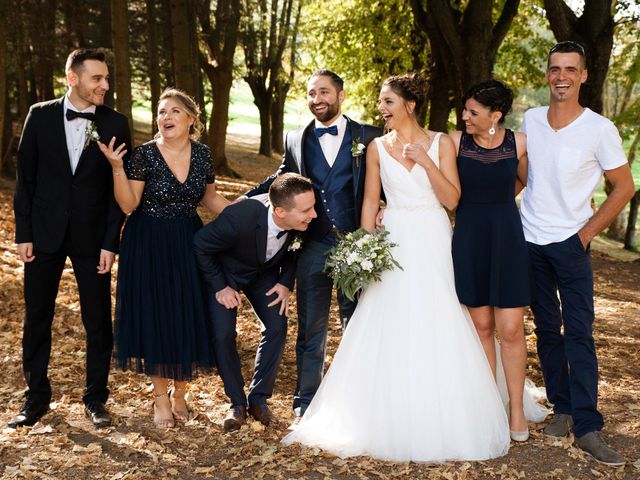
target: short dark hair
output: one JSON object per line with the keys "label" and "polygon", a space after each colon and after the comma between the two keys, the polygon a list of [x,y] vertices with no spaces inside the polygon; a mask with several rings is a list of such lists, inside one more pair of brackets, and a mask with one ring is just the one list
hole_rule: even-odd
{"label": "short dark hair", "polygon": [[71,70],[78,74],[86,60],[95,60],[106,63],[106,57],[104,52],[100,50],[81,48],[73,51],[68,55],[65,67],[65,72]]}
{"label": "short dark hair", "polygon": [[327,69],[319,69],[314,71],[310,78],[310,79],[316,77],[321,76],[325,76],[329,78],[337,89],[337,92],[341,92],[344,88],[344,82],[342,78],[334,72]]}
{"label": "short dark hair", "polygon": [[514,98],[513,91],[500,81],[494,79],[490,79],[479,83],[471,87],[464,95],[462,101],[464,106],[468,99],[472,98],[482,105],[490,109],[491,112],[499,111],[503,114],[498,123],[503,123],[506,117],[511,110]]}
{"label": "short dark hair", "polygon": [[293,207],[293,199],[296,195],[310,191],[313,191],[313,183],[307,178],[295,173],[288,172],[278,176],[272,183],[269,189],[269,199],[273,208],[280,207],[288,211]]}
{"label": "short dark hair", "polygon": [[583,45],[575,41],[570,40],[564,41],[558,43],[551,48],[548,55],[548,66],[550,61],[551,55],[555,53],[576,53],[580,56],[581,60],[581,65],[583,69],[586,68],[586,54]]}

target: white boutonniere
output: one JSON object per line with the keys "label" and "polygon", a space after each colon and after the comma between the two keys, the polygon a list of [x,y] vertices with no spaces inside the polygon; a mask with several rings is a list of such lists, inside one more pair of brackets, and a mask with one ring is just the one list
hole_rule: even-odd
{"label": "white boutonniere", "polygon": [[302,246],[303,241],[300,235],[296,235],[288,247],[288,251],[295,251],[299,250]]}
{"label": "white boutonniere", "polygon": [[90,121],[87,126],[85,130],[85,140],[84,149],[88,146],[91,141],[96,142],[100,140],[100,137],[96,126],[94,122]]}
{"label": "white boutonniere", "polygon": [[365,149],[365,145],[360,142],[360,137],[357,137],[352,143],[351,152],[354,159],[355,165],[357,169],[358,167],[359,160],[363,153]]}
{"label": "white boutonniere", "polygon": [[352,143],[351,152],[353,157],[358,157],[362,155],[364,151],[365,147],[365,145],[361,143],[360,144],[360,139],[359,137],[357,138]]}

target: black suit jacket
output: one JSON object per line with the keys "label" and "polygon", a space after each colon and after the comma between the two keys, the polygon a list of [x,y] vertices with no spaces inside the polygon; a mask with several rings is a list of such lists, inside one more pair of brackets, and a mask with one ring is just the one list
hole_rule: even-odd
{"label": "black suit jacket", "polygon": [[217,219],[206,225],[196,233],[194,240],[195,253],[198,266],[208,287],[216,292],[228,286],[239,291],[250,285],[263,271],[270,269],[278,269],[278,282],[291,289],[293,285],[295,272],[295,252],[289,251],[288,247],[295,236],[294,232],[289,233],[283,246],[269,261],[265,262],[268,227],[267,218],[268,208],[261,200],[250,199],[226,207]]}
{"label": "black suit jacket", "polygon": [[[26,119],[17,153],[17,178],[14,206],[17,243],[33,242],[35,251],[54,253],[60,249],[69,231],[70,255],[89,256],[99,254],[100,248],[117,253],[120,230],[125,217],[114,199],[112,168],[93,140],[84,150],[73,175],[66,143],[63,112],[64,98],[33,105]],[[131,152],[131,140],[128,122],[125,116],[105,106],[98,106],[96,110],[94,123],[102,141],[108,143],[114,135],[117,145],[125,142],[127,150]]]}
{"label": "black suit jacket", "polygon": [[[276,177],[282,173],[293,172],[307,177],[304,160],[304,142],[307,135],[314,135],[315,121],[311,121],[306,127],[302,127],[287,133],[285,143],[285,151],[282,162],[278,170],[258,185],[245,194],[250,197],[268,192],[269,187]],[[352,162],[352,168],[354,191],[355,219],[356,225],[360,225],[360,216],[364,193],[364,186],[366,171],[366,147],[362,154]],[[381,128],[356,122],[345,115],[351,133],[352,139],[366,146],[376,137],[381,136],[383,132]]]}

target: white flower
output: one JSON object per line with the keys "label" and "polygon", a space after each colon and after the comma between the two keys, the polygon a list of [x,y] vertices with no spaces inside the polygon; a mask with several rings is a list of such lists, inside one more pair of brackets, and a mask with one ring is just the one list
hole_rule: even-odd
{"label": "white flower", "polygon": [[85,130],[85,141],[84,148],[86,148],[91,141],[96,142],[100,140],[100,137],[94,122],[90,121],[92,122],[89,122]]}
{"label": "white flower", "polygon": [[347,256],[346,261],[348,265],[351,265],[359,260],[359,257],[357,253],[356,252],[352,252]]}
{"label": "white flower", "polygon": [[295,251],[301,248],[302,244],[302,240],[300,236],[295,236],[288,248],[288,251]]}
{"label": "white flower", "polygon": [[359,138],[352,142],[351,152],[353,157],[357,157],[362,155],[365,149],[365,145],[361,143],[360,144]]}
{"label": "white flower", "polygon": [[362,261],[361,265],[363,269],[367,271],[371,271],[373,267],[373,263],[369,260],[366,259]]}

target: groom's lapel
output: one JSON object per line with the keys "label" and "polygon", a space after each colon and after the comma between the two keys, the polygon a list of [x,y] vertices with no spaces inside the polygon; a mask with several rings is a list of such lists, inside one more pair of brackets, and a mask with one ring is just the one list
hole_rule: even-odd
{"label": "groom's lapel", "polygon": [[[83,168],[83,164],[86,163],[87,156],[90,155],[94,158],[98,153],[98,159],[102,155],[96,142],[89,140],[85,139],[85,143],[86,147],[84,147],[77,166],[76,169],[76,175],[80,169]],[[102,141],[102,134],[101,127],[104,121],[104,114],[105,110],[99,107],[96,107],[94,124],[100,137]]]}
{"label": "groom's lapel", "polygon": [[52,110],[52,115],[53,137],[56,141],[59,152],[59,158],[66,163],[66,168],[69,174],[72,175],[71,168],[71,162],[69,156],[65,129],[64,108],[64,96],[59,101],[54,104],[54,108]]}

